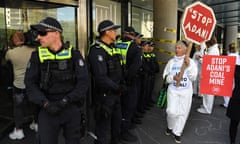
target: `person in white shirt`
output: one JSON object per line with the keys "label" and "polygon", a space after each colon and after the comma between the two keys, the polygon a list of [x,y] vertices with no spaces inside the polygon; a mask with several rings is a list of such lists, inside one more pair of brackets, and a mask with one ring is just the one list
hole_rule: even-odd
{"label": "person in white shirt", "polygon": [[200,90],[200,85],[199,81],[200,83],[201,68],[201,64],[202,64],[201,62],[203,54],[201,49],[200,45],[194,44],[195,50],[195,51],[192,58],[197,66],[198,68],[198,72],[196,80],[193,82],[193,95],[199,97],[200,97],[199,88]]}
{"label": "person in white shirt", "polygon": [[[170,59],[167,64],[164,70],[163,75],[164,79],[166,75],[166,80],[169,85],[168,84],[167,97],[167,106],[166,110],[167,116],[167,129],[165,132],[166,135],[171,135],[175,138],[175,142],[177,143],[181,143],[181,136],[186,122],[189,114],[192,102],[192,93],[193,95],[192,81],[196,80],[197,74],[197,67],[193,60],[191,59],[187,56],[185,56],[187,48],[187,46],[186,42],[182,41],[178,41],[175,48],[175,54],[174,58]],[[179,74],[183,63],[185,63],[187,67],[185,69],[182,77],[181,78]],[[177,81],[180,81],[180,85],[178,87],[177,85]]]}
{"label": "person in white shirt", "polygon": [[[197,109],[197,112],[204,114],[211,114],[212,112],[214,101],[214,95],[208,94],[203,94],[203,104],[200,106],[201,107]],[[211,36],[213,37],[208,41],[206,43],[207,48],[206,55],[220,55],[220,52],[218,47],[217,40],[215,36]]]}
{"label": "person in white shirt", "polygon": [[[235,43],[230,43],[228,46],[228,56],[235,56],[236,58],[236,62],[237,64],[238,56],[239,58],[237,51],[236,53],[236,48]],[[230,98],[229,96],[225,96],[223,97],[224,99],[224,103],[220,105],[223,107],[226,108],[228,107],[228,105]],[[234,80],[233,82],[233,89],[234,87]]]}

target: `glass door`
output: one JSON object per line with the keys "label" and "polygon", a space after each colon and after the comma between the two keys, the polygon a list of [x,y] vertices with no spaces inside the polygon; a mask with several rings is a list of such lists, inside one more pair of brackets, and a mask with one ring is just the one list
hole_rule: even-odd
{"label": "glass door", "polygon": [[[6,131],[9,127],[13,125],[12,92],[13,72],[10,64],[6,63],[3,64],[4,58],[4,54],[8,48],[8,41],[10,37],[14,32],[19,30],[25,32],[26,32],[30,29],[30,25],[39,23],[39,21],[46,17],[53,17],[57,19],[61,24],[63,28],[63,36],[64,41],[69,41],[75,48],[77,45],[77,29],[76,31],[77,23],[77,2],[72,1],[64,4],[63,2],[59,3],[55,2],[54,0],[50,0],[47,2],[29,0],[5,0],[5,3],[1,3],[0,6],[0,58],[1,62],[0,69],[0,99],[1,97],[0,104],[0,135],[2,135],[3,131]],[[26,114],[26,119],[28,119],[30,113],[28,111]],[[49,1],[53,1],[54,2],[49,2]]]}

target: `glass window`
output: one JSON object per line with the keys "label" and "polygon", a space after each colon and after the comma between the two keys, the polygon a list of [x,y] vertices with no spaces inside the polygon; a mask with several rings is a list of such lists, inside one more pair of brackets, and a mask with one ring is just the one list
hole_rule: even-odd
{"label": "glass window", "polygon": [[97,34],[98,36],[97,30],[98,24],[103,20],[109,19],[110,20],[114,22],[114,24],[122,25],[121,24],[121,5],[120,3],[109,0],[93,0],[93,28],[94,38]]}
{"label": "glass window", "polygon": [[147,10],[140,8],[136,7],[132,7],[132,25],[135,29],[136,31],[141,33],[143,34],[145,38],[152,38],[153,36],[153,12],[149,10]]}
{"label": "glass window", "polygon": [[0,34],[1,32],[0,37],[0,54],[2,54],[2,51],[7,48],[7,40],[6,36],[5,21],[5,15],[4,8],[0,8]]}
{"label": "glass window", "polygon": [[27,31],[30,27],[30,25],[39,23],[40,20],[46,17],[53,17],[55,18],[61,23],[63,30],[64,41],[70,41],[70,42],[75,48],[76,44],[76,22],[75,11],[75,7],[62,7],[58,8],[40,9],[30,9],[32,8],[26,9],[20,9],[6,8],[6,23],[8,34],[8,38],[14,31],[18,30]]}

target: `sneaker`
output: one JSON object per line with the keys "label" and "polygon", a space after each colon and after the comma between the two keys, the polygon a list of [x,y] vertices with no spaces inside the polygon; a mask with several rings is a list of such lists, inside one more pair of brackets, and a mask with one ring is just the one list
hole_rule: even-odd
{"label": "sneaker", "polygon": [[174,135],[174,139],[176,143],[181,143],[181,137],[176,135]]}
{"label": "sneaker", "polygon": [[121,135],[121,140],[129,142],[135,142],[139,139],[137,137],[129,132],[127,132]]}
{"label": "sneaker", "polygon": [[24,138],[24,134],[22,129],[18,129],[14,128],[13,133],[12,131],[9,135],[9,138],[12,140],[20,140]]}
{"label": "sneaker", "polygon": [[30,129],[35,131],[36,133],[38,130],[38,124],[34,122],[32,122],[29,126]]}
{"label": "sneaker", "polygon": [[165,132],[166,133],[164,134],[168,136],[172,134],[172,130],[168,128],[167,128]]}
{"label": "sneaker", "polygon": [[203,108],[199,108],[198,107],[197,112],[204,114],[212,114],[208,112]]}

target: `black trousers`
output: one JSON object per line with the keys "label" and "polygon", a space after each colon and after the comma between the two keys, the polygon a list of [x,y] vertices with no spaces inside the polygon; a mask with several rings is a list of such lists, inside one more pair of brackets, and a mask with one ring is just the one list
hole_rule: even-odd
{"label": "black trousers", "polygon": [[99,101],[96,107],[95,115],[96,117],[96,125],[95,130],[97,138],[97,139],[95,142],[95,144],[116,144],[119,142],[120,136],[121,117],[122,118],[121,112],[121,108],[120,95],[113,94],[109,94],[101,98],[101,102]]}
{"label": "black trousers", "polygon": [[229,129],[230,140],[231,144],[234,144],[236,139],[237,133],[239,122],[239,120],[235,120],[231,119]]}
{"label": "black trousers", "polygon": [[81,118],[81,111],[79,107],[75,105],[71,105],[67,107],[59,114],[57,115],[52,115],[46,112],[45,109],[41,109],[39,113],[38,119],[39,127],[39,143],[42,144],[58,144],[58,139],[60,131],[61,130],[63,130],[63,135],[65,139],[65,143],[68,144],[80,144],[80,140],[81,136],[80,132]]}
{"label": "black trousers", "polygon": [[138,99],[138,85],[136,80],[132,82],[130,86],[129,84],[127,87],[127,94],[122,96],[121,98],[122,102],[122,124],[121,133],[123,133],[123,134],[127,131],[128,131],[131,125],[131,121],[133,117],[133,114],[136,112]]}

